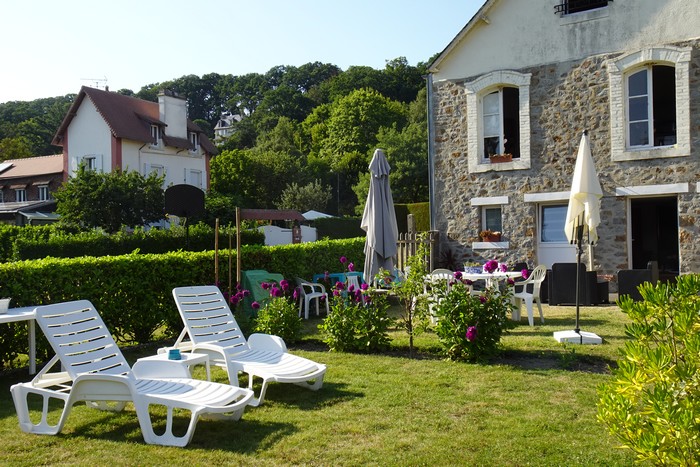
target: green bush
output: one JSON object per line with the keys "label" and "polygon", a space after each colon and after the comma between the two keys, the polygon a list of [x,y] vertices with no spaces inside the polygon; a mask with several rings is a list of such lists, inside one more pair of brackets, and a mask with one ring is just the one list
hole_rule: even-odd
{"label": "green bush", "polygon": [[649,461],[657,465],[698,466],[700,460],[700,274],[679,276],[675,284],[659,283],[656,287],[647,282],[640,287],[643,302],[635,302],[627,296],[620,300],[619,306],[633,322],[625,327],[630,340],[626,342],[617,368],[613,370],[613,380],[599,388],[598,419],[627,447],[635,452],[639,461]]}
{"label": "green bush", "polygon": [[394,321],[388,316],[388,303],[384,295],[374,294],[369,290],[347,290],[343,288],[333,288],[330,306],[331,313],[318,328],[324,333],[324,341],[332,351],[378,352],[386,349],[390,341],[388,330]]}
{"label": "green bush", "polygon": [[512,296],[511,287],[505,287],[501,291],[495,287],[487,289],[479,295],[473,295],[467,282],[457,277],[451,284],[449,288],[438,290],[434,311],[437,317],[436,333],[445,349],[447,355],[451,360],[473,362],[480,361],[497,353],[501,337],[505,330],[510,326],[511,321],[507,319],[507,314],[511,311],[512,303]]}
{"label": "green bush", "polygon": [[275,335],[280,337],[287,343],[294,343],[300,340],[303,326],[302,321],[298,313],[298,307],[291,293],[291,289],[286,280],[282,280],[279,284],[271,284],[269,289],[271,298],[260,310],[255,321],[255,331]]}

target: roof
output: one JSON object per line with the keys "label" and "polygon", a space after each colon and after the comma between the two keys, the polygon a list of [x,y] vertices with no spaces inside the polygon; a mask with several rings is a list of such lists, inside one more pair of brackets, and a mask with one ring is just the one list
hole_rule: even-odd
{"label": "roof", "polygon": [[[128,139],[145,143],[152,142],[151,129],[151,124],[166,125],[160,119],[160,109],[158,103],[144,100],[116,93],[83,86],[57,131],[51,144],[62,146],[62,142],[67,129],[84,99],[88,98],[95,106],[98,112],[103,118],[110,129],[114,137]],[[198,125],[187,119],[187,130],[198,133],[201,147],[209,154],[216,154],[217,150]],[[179,148],[188,149],[193,149],[189,140],[181,138],[167,137],[167,126],[164,131],[164,142],[168,145]]]}
{"label": "roof", "polygon": [[307,220],[313,220],[321,218],[330,218],[334,216],[328,214],[313,210],[310,210],[304,213],[303,212],[303,217]]}
{"label": "roof", "polygon": [[62,174],[63,170],[63,154],[56,154],[56,155],[32,157],[28,158],[5,160],[2,165],[9,164],[8,168],[0,171],[0,179],[8,179],[32,177],[40,176],[47,180],[47,175]]}
{"label": "roof", "polygon": [[10,214],[42,208],[50,208],[54,209],[56,205],[56,200],[45,200],[41,201],[33,200],[35,201],[14,202],[10,202],[0,203],[0,215],[5,214]]}

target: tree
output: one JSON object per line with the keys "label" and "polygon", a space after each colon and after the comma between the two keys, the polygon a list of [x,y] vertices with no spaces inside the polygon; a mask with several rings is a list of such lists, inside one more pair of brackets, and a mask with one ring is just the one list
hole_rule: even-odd
{"label": "tree", "polygon": [[57,201],[57,212],[61,217],[61,222],[91,228],[100,227],[111,233],[117,231],[123,226],[140,226],[162,219],[164,214],[164,192],[162,188],[164,177],[151,173],[147,178],[135,171],[117,171],[106,173],[86,169],[82,163],[75,176],[67,181],[54,195]]}
{"label": "tree", "polygon": [[283,192],[277,204],[277,209],[291,209],[303,212],[310,210],[325,212],[332,195],[331,187],[326,185],[322,185],[320,180],[315,180],[314,182],[301,186],[294,182],[289,185]]}

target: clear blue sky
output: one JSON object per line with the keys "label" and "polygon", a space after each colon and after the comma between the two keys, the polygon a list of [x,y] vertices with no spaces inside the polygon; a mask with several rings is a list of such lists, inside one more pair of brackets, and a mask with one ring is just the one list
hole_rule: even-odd
{"label": "clear blue sky", "polygon": [[2,3],[0,27],[0,103],[15,100],[29,100],[75,93],[84,85],[104,87],[104,78],[111,91],[126,88],[137,91],[144,85],[170,80],[184,75],[264,73],[277,64],[296,66],[315,61],[335,64],[345,71],[349,66],[362,65],[382,69],[387,61],[404,55],[412,66],[427,60],[435,53],[442,51],[483,4],[482,0],[299,0],[118,0],[14,0]]}

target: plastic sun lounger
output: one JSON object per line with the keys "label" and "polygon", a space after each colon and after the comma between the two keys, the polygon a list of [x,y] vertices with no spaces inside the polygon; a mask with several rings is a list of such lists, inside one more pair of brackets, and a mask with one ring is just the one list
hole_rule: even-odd
{"label": "plastic sun lounger", "polygon": [[[122,410],[127,402],[133,402],[145,443],[182,447],[187,445],[193,436],[198,419],[202,415],[238,421],[253,397],[252,391],[223,384],[192,379],[187,369],[178,363],[160,362],[138,362],[131,369],[93,305],[89,301],[83,300],[36,307],[36,320],[56,354],[31,382],[12,385],[11,390],[21,429],[29,433],[55,435],[61,431],[74,404],[83,401],[94,408],[116,411]],[[149,411],[149,405],[159,405],[167,407],[167,418],[165,432],[159,436],[154,432]],[[186,432],[183,436],[175,436],[172,430],[174,409],[184,409],[192,415]],[[32,393],[44,399],[40,422],[35,423],[30,419],[28,398]],[[49,403],[52,399],[63,401],[63,411],[55,426],[48,422]],[[64,371],[49,372],[59,362]]]}
{"label": "plastic sun lounger", "polygon": [[[283,340],[277,336],[256,333],[251,335],[247,341],[243,335],[223,295],[215,285],[173,288],[173,294],[185,327],[174,345],[182,350],[209,354],[210,363],[226,369],[231,385],[238,386],[238,374],[242,372],[248,374],[249,387],[252,391],[254,378],[258,377],[262,379],[262,386],[258,398],[253,400],[250,405],[257,406],[263,402],[269,382],[293,383],[316,391],[322,387],[326,366],[289,353]],[[187,336],[190,340],[184,341]]]}

